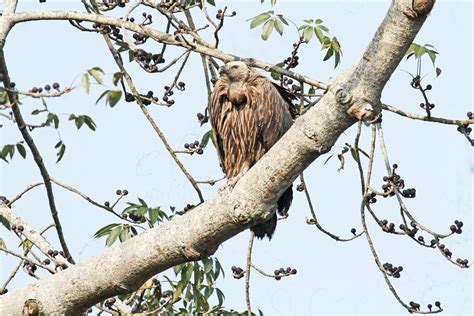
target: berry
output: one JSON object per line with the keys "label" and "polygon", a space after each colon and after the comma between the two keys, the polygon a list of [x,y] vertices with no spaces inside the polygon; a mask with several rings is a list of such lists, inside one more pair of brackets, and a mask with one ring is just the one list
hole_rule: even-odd
{"label": "berry", "polygon": [[128,195],[129,191],[128,193],[128,190],[123,190],[123,192],[122,192],[124,196]]}
{"label": "berry", "polygon": [[432,89],[432,85],[428,84],[426,87],[426,90],[431,90]]}
{"label": "berry", "polygon": [[59,83],[55,82],[56,83],[53,83],[52,87],[57,90],[57,88],[58,90],[60,86]]}
{"label": "berry", "polygon": [[120,190],[116,190],[116,194],[118,195],[122,195],[122,191]]}
{"label": "berry", "polygon": [[356,234],[356,230],[357,229],[353,228],[351,229],[351,233],[355,235]]}

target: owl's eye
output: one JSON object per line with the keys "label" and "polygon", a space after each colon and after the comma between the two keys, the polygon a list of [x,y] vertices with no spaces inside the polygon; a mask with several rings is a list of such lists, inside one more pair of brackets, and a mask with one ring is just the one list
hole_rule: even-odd
{"label": "owl's eye", "polygon": [[238,67],[238,65],[236,65],[232,66],[233,69],[237,69]]}

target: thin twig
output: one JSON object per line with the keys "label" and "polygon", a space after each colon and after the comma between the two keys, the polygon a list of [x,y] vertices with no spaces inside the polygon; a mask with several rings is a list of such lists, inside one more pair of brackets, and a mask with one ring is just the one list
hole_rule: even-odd
{"label": "thin twig", "polygon": [[474,119],[460,120],[449,119],[441,118],[430,116],[431,117],[410,113],[402,110],[387,104],[382,104],[382,109],[386,110],[405,117],[417,120],[440,123],[444,124],[453,125],[469,125],[474,124]]}
{"label": "thin twig", "polygon": [[24,189],[24,190],[19,193],[5,205],[8,207],[10,207],[17,201],[25,194],[29,191],[36,187],[45,184],[42,182],[38,182],[30,184]]}
{"label": "thin twig", "polygon": [[253,247],[253,243],[255,238],[255,235],[253,231],[251,231],[250,236],[247,252],[247,257],[245,275],[245,291],[247,308],[247,312],[248,316],[252,315],[251,307],[250,294],[250,275],[251,259]]}
{"label": "thin twig", "polygon": [[300,179],[302,186],[303,184],[305,194],[310,211],[312,215],[312,219],[308,220],[307,219],[307,223],[311,225],[315,225],[321,232],[327,235],[333,239],[337,241],[345,242],[350,241],[362,235],[364,233],[362,232],[357,234],[351,237],[347,238],[342,238],[338,236],[333,234],[322,227],[319,222],[316,215],[315,209],[312,203],[310,195],[306,184],[304,178],[303,173],[301,173],[300,175]]}
{"label": "thin twig", "polygon": [[29,258],[25,255],[19,254],[10,250],[0,247],[0,251],[2,251],[6,253],[14,256],[18,258],[28,262],[32,264],[36,265],[54,274],[55,272],[53,269],[42,263]]}
{"label": "thin twig", "polygon": [[[78,195],[90,203],[95,206],[103,209],[113,214],[117,217],[123,220],[130,221],[128,222],[134,223],[134,222],[125,218],[113,210],[113,209],[116,204],[115,202],[112,206],[106,206],[95,201],[85,194],[77,189],[67,185],[54,178],[51,178],[51,181],[57,185],[69,191]],[[123,196],[121,195],[118,200]]]}

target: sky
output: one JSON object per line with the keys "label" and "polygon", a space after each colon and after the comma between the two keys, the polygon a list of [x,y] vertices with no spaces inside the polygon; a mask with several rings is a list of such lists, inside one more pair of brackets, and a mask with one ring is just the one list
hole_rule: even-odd
{"label": "sky", "polygon": [[[82,191],[99,202],[115,199],[115,189],[127,189],[130,193],[126,201],[133,202],[139,197],[164,209],[174,206],[179,209],[198,202],[196,193],[175,164],[137,106],[121,101],[113,110],[96,100],[105,88],[94,84],[88,96],[81,87],[59,99],[48,100],[48,108],[61,116],[60,134],[67,147],[63,160],[56,165],[57,132],[49,128],[37,129],[32,134],[53,177]],[[269,272],[288,265],[298,270],[297,275],[278,281],[266,278],[253,271],[251,281],[252,306],[268,315],[385,314],[407,314],[392,296],[375,264],[365,238],[360,238],[348,243],[338,243],[305,223],[310,214],[303,194],[296,191],[289,219],[279,222],[273,240],[255,241],[253,264]],[[445,241],[455,256],[472,260],[472,177],[474,170],[472,148],[455,127],[406,119],[391,113],[385,113],[383,121],[386,142],[391,162],[399,165],[399,172],[409,187],[417,188],[417,198],[405,201],[416,219],[437,231],[446,232],[455,219],[464,221],[464,232]],[[98,65],[107,73],[106,86],[112,88],[111,75],[118,70],[104,42],[99,36],[72,28],[68,22],[50,22],[20,24],[10,32],[5,49],[10,75],[20,91],[57,82],[64,87],[74,82],[80,85],[80,76],[88,69]],[[442,69],[441,77],[436,78],[432,64],[428,59],[423,61],[424,82],[433,86],[428,98],[436,105],[432,115],[464,120],[467,111],[472,111],[473,64],[472,33],[473,5],[468,1],[437,1],[435,8],[415,40],[418,44],[433,44],[439,52],[436,65]],[[437,300],[441,301],[447,315],[467,315],[472,313],[472,269],[460,269],[447,261],[435,250],[420,247],[407,238],[381,233],[374,222],[369,220],[369,228],[382,261],[404,266],[402,277],[392,281],[401,297],[407,302],[413,300],[424,306]],[[280,1],[273,10],[300,24],[306,19],[321,19],[341,44],[343,53],[341,65],[335,69],[332,61],[322,62],[324,55],[316,41],[302,47],[297,71],[315,79],[326,82],[352,65],[361,55],[389,7],[390,1]],[[305,178],[322,225],[335,234],[348,237],[353,226],[360,232],[360,189],[356,166],[350,156],[346,157],[345,169],[337,173],[338,163],[334,158],[324,165],[325,155],[312,164],[305,172]],[[270,4],[253,1],[217,1],[219,9],[226,5],[238,15],[227,20],[220,34],[220,49],[231,54],[277,63],[289,55],[297,34],[291,27],[285,28],[283,36],[274,33],[266,43],[260,39],[260,28],[250,30],[248,19],[270,9]],[[180,79],[186,83],[186,91],[174,93],[175,105],[170,108],[149,106],[149,110],[173,148],[182,149],[184,143],[200,139],[209,128],[209,123],[201,127],[195,114],[204,111],[207,97],[199,56],[193,54]],[[116,218],[66,191],[53,187],[65,235],[76,261],[84,260],[105,250],[105,240],[92,238],[95,232],[107,224],[117,222]],[[216,285],[226,294],[225,307],[245,310],[244,279],[233,280],[230,270],[232,265],[244,267],[249,233],[245,231],[220,246],[216,254],[227,273]],[[414,60],[404,60],[393,74],[382,95],[382,101],[410,112],[424,114],[419,105],[423,97],[409,85],[411,78],[407,73],[417,71]],[[42,180],[29,152],[26,161],[17,156],[8,164],[0,162],[0,194],[12,198],[30,183]],[[15,204],[14,211],[39,231],[52,222],[44,189],[39,186]],[[180,156],[185,166],[196,179],[217,179],[222,176],[214,148],[208,145],[203,155]],[[169,85],[177,68],[168,73],[152,74],[144,73],[134,64],[126,64],[138,89],[144,93],[151,90],[161,97],[164,85]],[[82,9],[80,4],[48,0],[44,5],[34,1],[21,1],[19,11],[59,9]],[[399,211],[394,198],[376,202],[374,208],[379,217],[400,224]],[[66,119],[70,113],[90,115],[98,126],[94,133],[83,126],[79,131]],[[1,117],[0,144],[16,143],[22,138],[14,126]],[[41,107],[40,100],[24,99],[22,108],[28,122],[39,123],[39,118],[27,114]],[[380,188],[385,171],[380,153],[377,148],[373,184]],[[0,280],[4,280],[17,261],[10,256],[0,255]],[[353,143],[355,126],[341,136],[331,153],[339,153],[346,142]],[[8,289],[20,287],[34,280],[20,273]],[[19,242],[1,226],[0,235],[12,249]],[[218,185],[201,187],[205,198],[213,197],[219,189]],[[363,127],[361,148],[368,150],[370,128]],[[170,60],[180,51],[171,47],[164,58]],[[164,22],[155,14],[155,27],[163,28]],[[45,235],[58,247],[53,230]],[[157,52],[161,46],[149,42],[148,47]],[[207,23],[196,15],[197,26]],[[212,40],[212,31],[202,33]],[[210,7],[213,17],[216,9]]]}

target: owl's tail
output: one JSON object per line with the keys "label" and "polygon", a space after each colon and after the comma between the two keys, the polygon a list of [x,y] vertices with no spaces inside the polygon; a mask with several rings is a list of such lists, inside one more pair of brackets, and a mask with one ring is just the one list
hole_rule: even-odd
{"label": "owl's tail", "polygon": [[[257,238],[261,239],[267,237],[271,239],[275,231],[277,223],[277,216],[276,211],[272,216],[272,218],[265,222],[256,225],[251,228]],[[293,197],[292,184],[282,195],[279,199],[277,203],[277,211],[280,216],[288,216],[288,211],[292,203]]]}

